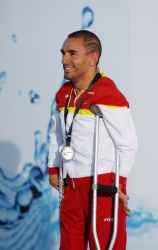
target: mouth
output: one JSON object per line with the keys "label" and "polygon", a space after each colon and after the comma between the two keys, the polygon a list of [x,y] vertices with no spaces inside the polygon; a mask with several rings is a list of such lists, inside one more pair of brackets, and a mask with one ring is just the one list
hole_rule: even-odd
{"label": "mouth", "polygon": [[67,66],[62,67],[64,68],[64,72],[67,73],[68,73],[73,70],[73,67]]}

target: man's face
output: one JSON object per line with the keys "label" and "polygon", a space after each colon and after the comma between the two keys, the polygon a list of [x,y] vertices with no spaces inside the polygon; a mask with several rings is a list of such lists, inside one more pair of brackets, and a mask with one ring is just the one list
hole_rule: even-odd
{"label": "man's face", "polygon": [[61,50],[63,57],[62,56],[62,61],[64,72],[64,77],[69,80],[76,81],[84,79],[84,77],[88,72],[90,68],[89,63],[89,61],[90,55],[86,53],[86,49],[84,46],[84,42],[82,38],[68,38],[64,43],[62,48]]}

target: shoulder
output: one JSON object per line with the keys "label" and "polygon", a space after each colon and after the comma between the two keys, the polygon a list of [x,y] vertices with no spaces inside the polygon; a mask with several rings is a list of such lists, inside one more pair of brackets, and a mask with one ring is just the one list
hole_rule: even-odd
{"label": "shoulder", "polygon": [[111,78],[107,77],[101,77],[97,83],[95,87],[96,91],[95,90],[97,99],[96,101],[98,102],[97,104],[109,105],[114,106],[118,106],[120,107],[125,106],[129,107],[129,104],[126,98],[121,92],[118,88],[115,83]]}
{"label": "shoulder", "polygon": [[71,89],[72,89],[72,83],[71,82],[67,82],[63,84],[57,92],[56,95],[56,101],[59,102],[59,100],[64,99],[62,98],[66,99],[64,98],[68,97],[69,94]]}

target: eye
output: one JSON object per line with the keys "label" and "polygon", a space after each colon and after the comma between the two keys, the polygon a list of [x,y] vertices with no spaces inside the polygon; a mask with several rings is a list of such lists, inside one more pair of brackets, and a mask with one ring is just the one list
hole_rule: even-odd
{"label": "eye", "polygon": [[70,52],[71,57],[72,56],[77,56],[77,52],[72,50]]}

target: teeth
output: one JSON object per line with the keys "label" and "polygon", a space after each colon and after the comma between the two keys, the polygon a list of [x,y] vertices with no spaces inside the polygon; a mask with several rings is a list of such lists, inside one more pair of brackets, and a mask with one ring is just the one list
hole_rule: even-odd
{"label": "teeth", "polygon": [[69,66],[64,65],[63,68],[66,69],[73,69],[71,68],[73,67]]}

